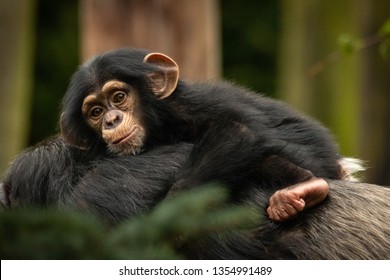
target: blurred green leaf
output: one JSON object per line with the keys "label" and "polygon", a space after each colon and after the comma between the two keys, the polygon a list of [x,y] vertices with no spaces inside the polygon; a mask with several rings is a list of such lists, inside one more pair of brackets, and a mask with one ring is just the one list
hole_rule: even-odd
{"label": "blurred green leaf", "polygon": [[339,35],[338,40],[338,44],[343,54],[351,54],[357,51],[360,45],[361,45],[359,39],[350,34],[344,33],[343,33]]}
{"label": "blurred green leaf", "polygon": [[217,185],[208,185],[208,186],[197,188],[183,193],[171,200],[165,201],[146,217],[138,217],[120,226],[110,237],[109,241],[110,247],[116,247],[124,258],[131,258],[125,248],[130,248],[142,251],[142,248],[146,248],[164,246],[166,253],[168,248],[174,248],[179,239],[181,243],[206,237],[208,234],[228,232],[233,229],[239,230],[243,228],[252,227],[260,222],[261,220],[259,211],[247,206],[234,206],[227,204],[228,194],[224,187]]}
{"label": "blurred green leaf", "polygon": [[105,238],[106,233],[98,222],[93,217],[80,215],[72,212],[61,212],[50,209],[18,209],[16,210],[0,212],[0,253],[1,259],[88,259],[92,258],[99,259],[109,257],[111,254],[108,249],[102,242]]}
{"label": "blurred green leaf", "polygon": [[379,52],[382,58],[385,59],[389,59],[390,57],[390,39],[387,39],[380,43],[379,48]]}
{"label": "blurred green leaf", "polygon": [[381,27],[379,33],[382,37],[390,37],[390,19],[387,19],[383,25]]}
{"label": "blurred green leaf", "polygon": [[118,226],[110,229],[100,224],[98,220],[90,215],[83,215],[70,211],[62,211],[50,209],[17,209],[10,211],[0,211],[0,259],[179,259],[183,257],[177,249],[177,244],[204,238],[211,234],[217,233],[221,238],[229,236],[222,234],[234,230],[247,230],[261,221],[259,211],[247,206],[233,206],[227,202],[228,198],[228,193],[226,189],[214,184],[182,193],[173,199],[164,202],[150,213],[144,216],[134,217]]}

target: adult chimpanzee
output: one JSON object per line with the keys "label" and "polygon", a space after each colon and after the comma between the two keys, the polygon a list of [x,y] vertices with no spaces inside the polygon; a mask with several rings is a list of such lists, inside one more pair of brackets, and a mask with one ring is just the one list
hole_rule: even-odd
{"label": "adult chimpanzee", "polygon": [[[116,154],[131,155],[160,145],[177,143],[182,141],[196,144],[190,156],[184,165],[168,195],[169,196],[182,189],[199,185],[212,180],[224,181],[225,176],[230,177],[231,172],[243,172],[248,168],[248,164],[240,159],[245,159],[249,162],[256,157],[258,162],[258,177],[262,178],[264,188],[277,184],[281,187],[307,180],[314,176],[332,179],[341,179],[345,175],[339,163],[341,159],[332,138],[324,127],[288,108],[284,104],[258,95],[228,83],[206,83],[190,84],[179,80],[179,70],[177,64],[170,58],[162,54],[133,49],[121,49],[98,56],[85,64],[75,73],[63,101],[63,110],[61,120],[62,133],[66,141],[79,147],[95,150],[106,149]],[[328,191],[327,183],[318,181],[314,184],[308,184],[303,188],[276,193],[269,205],[274,206],[273,201],[283,201],[287,203],[269,209],[270,216],[278,220],[285,220],[303,210],[306,205],[315,204],[324,199]],[[275,178],[274,170],[284,170],[285,174],[281,177]]]}
{"label": "adult chimpanzee", "polygon": [[[12,164],[0,187],[4,192],[5,205],[12,208],[26,206],[53,206],[63,208],[70,207],[94,213],[108,224],[116,224],[134,215],[145,214],[164,198],[191,152],[192,144],[181,144],[151,148],[136,157],[112,155],[96,156],[65,143],[58,137],[20,154]],[[182,244],[178,249],[188,258],[193,259],[378,259],[390,259],[390,189],[373,185],[353,184],[346,181],[330,181],[331,192],[324,202],[289,221],[282,223],[273,222],[265,216],[260,220],[258,226],[249,231],[234,229],[222,236],[210,235],[203,239]],[[263,187],[258,177],[247,175],[232,175],[233,182],[240,177],[246,184],[234,189],[233,203],[247,203],[257,206],[263,214],[273,190]],[[257,160],[249,164],[257,165]]]}

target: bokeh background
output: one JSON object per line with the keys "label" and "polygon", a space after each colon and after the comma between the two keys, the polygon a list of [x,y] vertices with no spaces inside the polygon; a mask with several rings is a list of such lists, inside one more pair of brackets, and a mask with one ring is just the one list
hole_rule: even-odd
{"label": "bokeh background", "polygon": [[228,79],[268,96],[284,100],[296,108],[316,118],[331,130],[339,144],[343,155],[364,159],[367,163],[366,181],[390,186],[390,109],[390,0],[281,0],[277,1],[237,0],[76,0],[61,1],[41,0],[0,0],[0,174],[4,172],[9,163],[21,150],[59,132],[59,106],[71,76],[79,64],[97,53],[114,48],[129,46],[145,48],[166,53],[178,62],[185,79],[194,81],[208,79]]}

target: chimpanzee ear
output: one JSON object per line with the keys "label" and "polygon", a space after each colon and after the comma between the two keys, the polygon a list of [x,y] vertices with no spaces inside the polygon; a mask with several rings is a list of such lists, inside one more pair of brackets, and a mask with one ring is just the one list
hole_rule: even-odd
{"label": "chimpanzee ear", "polygon": [[78,147],[80,149],[86,150],[90,148],[88,141],[84,141],[82,137],[77,137],[77,134],[74,132],[72,130],[67,124],[67,121],[65,120],[64,113],[63,114],[62,112],[60,121],[61,135],[65,141],[66,142],[71,145]]}
{"label": "chimpanzee ear", "polygon": [[144,57],[144,62],[147,63],[152,64],[158,67],[159,71],[154,72],[156,73],[149,74],[149,76],[154,94],[160,99],[168,98],[174,91],[176,89],[179,77],[179,68],[175,61],[174,61],[169,57],[163,54],[159,53],[151,53]]}

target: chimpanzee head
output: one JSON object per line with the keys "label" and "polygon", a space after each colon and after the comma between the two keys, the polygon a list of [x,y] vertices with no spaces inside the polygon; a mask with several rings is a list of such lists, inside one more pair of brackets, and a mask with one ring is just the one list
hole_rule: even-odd
{"label": "chimpanzee head", "polygon": [[159,100],[167,98],[175,91],[179,76],[179,69],[176,63],[166,55],[159,53],[150,53],[144,50],[130,49],[121,49],[102,54],[85,63],[73,76],[62,103],[61,130],[63,138],[68,142],[81,148],[88,149],[95,145],[106,145],[109,151],[119,154],[135,154],[139,153],[145,142],[148,132],[147,122],[159,122],[155,108]]}

